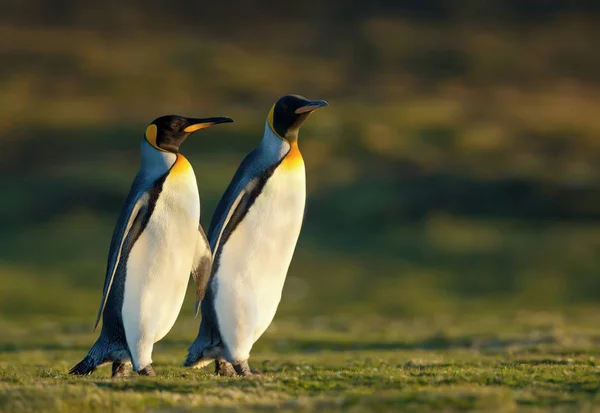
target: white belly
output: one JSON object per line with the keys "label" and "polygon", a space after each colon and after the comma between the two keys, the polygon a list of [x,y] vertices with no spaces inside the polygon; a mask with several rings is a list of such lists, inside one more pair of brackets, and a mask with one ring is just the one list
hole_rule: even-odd
{"label": "white belly", "polygon": [[222,247],[218,269],[215,275],[218,284],[215,299],[215,307],[221,334],[227,345],[234,352],[237,347],[240,351],[239,358],[245,358],[252,345],[264,332],[272,321],[278,306],[286,276],[294,251],[300,231],[305,207],[305,173],[303,166],[291,169],[278,168],[267,182],[262,192],[255,201],[246,215]]}
{"label": "white belly", "polygon": [[129,255],[125,285],[122,316],[128,344],[133,353],[137,352],[131,347],[143,346],[142,342],[155,343],[164,337],[173,326],[182,306],[193,262],[194,253],[197,240],[200,211],[199,197],[195,177],[190,167],[191,176],[167,177],[152,215],[145,229],[136,242]]}

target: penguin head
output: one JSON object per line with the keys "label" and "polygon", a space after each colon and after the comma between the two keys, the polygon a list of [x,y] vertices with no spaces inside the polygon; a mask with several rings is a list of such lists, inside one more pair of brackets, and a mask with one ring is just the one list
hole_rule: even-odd
{"label": "penguin head", "polygon": [[178,153],[180,147],[187,138],[196,131],[209,127],[216,124],[233,122],[232,118],[226,117],[200,118],[191,118],[175,115],[167,115],[156,119],[146,128],[145,138],[153,147],[161,151],[166,152]]}
{"label": "penguin head", "polygon": [[323,100],[316,100],[312,101],[298,95],[287,95],[282,97],[274,104],[269,113],[267,121],[271,130],[281,138],[288,141],[292,141],[297,139],[299,129],[302,124],[314,110],[323,107],[328,106],[327,102]]}

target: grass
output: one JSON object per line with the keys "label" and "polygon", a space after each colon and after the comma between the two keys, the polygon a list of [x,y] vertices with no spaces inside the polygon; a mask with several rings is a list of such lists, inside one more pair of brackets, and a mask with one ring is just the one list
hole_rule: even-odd
{"label": "grass", "polygon": [[154,361],[157,378],[132,377],[111,382],[107,366],[91,376],[80,378],[66,375],[67,370],[84,355],[95,336],[88,332],[88,323],[37,319],[25,328],[18,323],[3,321],[0,343],[0,410],[5,411],[160,411],[296,411],[300,410],[395,411],[399,409],[460,411],[467,410],[543,410],[558,407],[567,412],[600,406],[597,394],[600,388],[597,361],[600,356],[599,337],[594,330],[600,320],[593,312],[580,311],[567,313],[523,312],[500,315],[440,316],[419,318],[312,318],[279,320],[256,345],[252,356],[253,366],[265,373],[261,379],[223,378],[212,375],[210,370],[192,370],[181,367],[186,348],[196,333],[197,322],[183,314],[170,335],[155,346]]}

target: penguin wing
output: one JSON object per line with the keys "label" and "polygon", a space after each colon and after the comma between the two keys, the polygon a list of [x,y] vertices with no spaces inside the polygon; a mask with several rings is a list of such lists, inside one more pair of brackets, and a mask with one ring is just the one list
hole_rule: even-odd
{"label": "penguin wing", "polygon": [[213,259],[217,252],[217,244],[221,238],[223,232],[243,197],[251,192],[257,184],[256,179],[264,174],[266,167],[262,166],[261,155],[259,151],[255,149],[246,156],[238,168],[233,178],[219,202],[211,220],[208,234],[208,238],[213,251]]}
{"label": "penguin wing", "polygon": [[[227,228],[233,217],[237,215],[239,216],[244,208],[239,208],[243,201],[248,199],[248,195],[253,185],[249,188],[243,188],[238,194],[231,206],[222,224],[217,238],[215,242],[214,250],[216,255],[217,252],[221,243],[223,234]],[[229,228],[228,234],[233,230],[233,228]],[[248,205],[248,202],[244,202],[244,204]],[[238,222],[241,218],[237,220]],[[253,181],[250,182],[253,183]]]}
{"label": "penguin wing", "polygon": [[196,292],[196,299],[194,311],[195,316],[197,317],[200,308],[200,304],[205,294],[212,267],[212,252],[207,238],[201,225],[198,229],[199,230],[198,239],[195,251],[193,267],[191,273],[194,280]]}
{"label": "penguin wing", "polygon": [[[149,218],[151,211],[149,207],[151,194],[142,188],[142,183],[136,178],[118,220],[112,236],[102,298],[94,329],[96,329],[104,310],[119,263],[125,249],[130,248],[137,239],[143,230]],[[130,240],[126,246],[126,240]]]}
{"label": "penguin wing", "polygon": [[213,262],[217,259],[220,245],[224,244],[229,236],[244,217],[264,187],[267,181],[272,175],[283,159],[282,157],[278,162],[270,163],[264,159],[263,155],[258,148],[248,154],[241,163],[226,191],[220,200],[210,224],[208,237],[213,251]]}
{"label": "penguin wing", "polygon": [[260,193],[278,163],[272,167],[264,171],[263,175],[251,179],[239,192],[233,201],[219,228],[218,234],[214,233],[211,235],[216,236],[213,249],[214,253],[213,258],[215,261],[220,250],[220,246],[224,244],[240,222],[241,222]]}

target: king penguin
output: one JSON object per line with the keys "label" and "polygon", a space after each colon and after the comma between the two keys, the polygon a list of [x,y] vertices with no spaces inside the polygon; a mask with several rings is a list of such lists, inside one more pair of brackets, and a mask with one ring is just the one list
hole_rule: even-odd
{"label": "king penguin", "polygon": [[88,375],[101,365],[112,361],[112,378],[127,375],[130,363],[139,375],[155,375],[152,366],[152,352],[154,344],[165,336],[173,326],[182,306],[190,273],[196,284],[196,291],[203,291],[210,275],[212,255],[207,239],[199,223],[200,215],[200,200],[195,174],[189,162],[179,151],[180,146],[194,132],[213,125],[233,121],[227,116],[201,119],[170,115],[157,118],[148,126],[141,144],[141,164],[114,230],[110,247],[102,300],[95,325],[103,318],[102,329],[99,337],[85,358],[70,370],[69,374]]}
{"label": "king penguin", "polygon": [[209,230],[209,238],[213,253],[213,267],[201,305],[202,317],[198,336],[189,348],[185,365],[200,368],[216,359],[216,373],[220,375],[236,375],[247,376],[253,374],[248,364],[251,349],[272,322],[279,304],[286,276],[300,232],[304,214],[306,194],[304,162],[298,147],[298,134],[300,127],[312,112],[329,104],[322,100],[314,101],[295,95],[288,95],[278,99],[267,116],[264,135],[259,145],[245,157],[220,201],[212,218]]}

